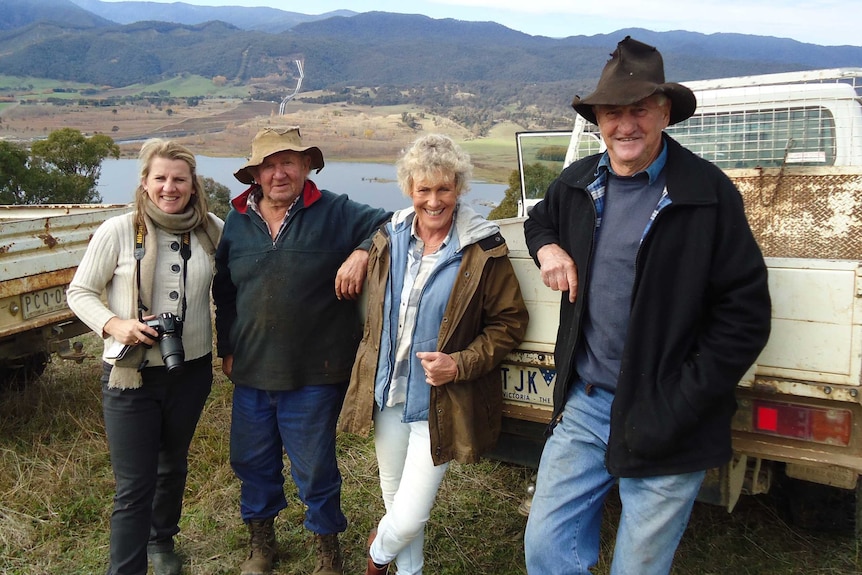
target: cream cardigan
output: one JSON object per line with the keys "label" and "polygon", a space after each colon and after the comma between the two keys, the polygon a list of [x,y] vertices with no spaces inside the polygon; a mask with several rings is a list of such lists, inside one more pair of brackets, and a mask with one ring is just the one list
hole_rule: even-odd
{"label": "cream cardigan", "polygon": [[[104,338],[103,360],[113,365],[114,360],[107,357],[107,352],[114,343],[114,338],[104,333],[103,327],[113,316],[129,319],[129,311],[137,309],[134,248],[134,213],[130,213],[108,219],[97,229],[67,291],[68,304],[74,313],[97,334]],[[214,272],[214,257],[205,253],[193,232],[191,236],[191,257],[188,262],[185,292],[187,303],[182,339],[187,361],[199,358],[212,351],[212,329],[210,295],[211,282]],[[169,312],[182,316],[183,274],[183,262],[179,252],[179,236],[157,229],[158,253],[152,295],[152,306],[147,315]],[[157,344],[145,354],[150,366],[164,365]],[[208,223],[222,229],[223,221],[210,213]],[[105,292],[107,305],[100,296]]]}

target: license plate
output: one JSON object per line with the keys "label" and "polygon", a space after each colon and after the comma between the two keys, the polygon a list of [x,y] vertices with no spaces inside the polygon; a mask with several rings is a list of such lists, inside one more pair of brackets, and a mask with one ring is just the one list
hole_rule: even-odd
{"label": "license plate", "polygon": [[556,378],[556,370],[548,368],[518,365],[503,363],[501,367],[502,375],[502,388],[504,401],[512,403],[522,403],[545,407],[553,406],[553,391]]}
{"label": "license plate", "polygon": [[24,320],[69,308],[68,307],[66,297],[66,286],[58,286],[29,293],[21,296],[23,315]]}

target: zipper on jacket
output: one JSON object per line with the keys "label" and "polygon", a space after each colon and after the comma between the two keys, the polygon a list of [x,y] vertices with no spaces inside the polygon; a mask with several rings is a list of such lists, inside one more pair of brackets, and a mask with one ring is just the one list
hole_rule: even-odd
{"label": "zipper on jacket", "polygon": [[[589,272],[591,263],[594,244],[597,231],[596,224],[598,217],[596,206],[591,194],[584,188],[579,188],[590,200],[590,204],[593,211],[592,232],[587,253],[587,257],[586,268],[584,272],[584,278],[585,284],[588,283],[590,274]],[[565,387],[560,406],[555,406],[551,421],[546,428],[545,434],[546,438],[552,434],[554,429],[562,419],[562,411],[571,386],[571,382],[564,382]],[[575,333],[573,349],[569,364],[569,374],[575,373],[576,351],[581,339],[580,333]],[[585,300],[587,296],[587,291],[585,287],[583,290],[583,296]],[[586,307],[586,300],[584,301],[582,307],[582,314]],[[556,373],[559,375],[559,368]],[[573,325],[571,329],[575,329]]]}

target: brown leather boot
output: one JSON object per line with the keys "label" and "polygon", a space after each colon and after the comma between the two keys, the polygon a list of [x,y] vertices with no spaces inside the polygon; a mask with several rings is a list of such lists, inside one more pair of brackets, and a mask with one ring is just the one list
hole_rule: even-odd
{"label": "brown leather boot", "polygon": [[276,556],[276,541],[274,527],[274,517],[263,520],[251,520],[247,523],[250,535],[250,553],[248,558],[240,565],[241,575],[270,575]]}
{"label": "brown leather boot", "polygon": [[387,575],[389,567],[388,563],[384,565],[380,566],[374,563],[370,555],[370,548],[377,534],[377,529],[375,528],[370,532],[367,544],[367,566],[365,575]]}
{"label": "brown leather boot", "polygon": [[327,534],[325,535],[315,534],[317,553],[317,565],[312,575],[343,575],[343,560],[337,534]]}

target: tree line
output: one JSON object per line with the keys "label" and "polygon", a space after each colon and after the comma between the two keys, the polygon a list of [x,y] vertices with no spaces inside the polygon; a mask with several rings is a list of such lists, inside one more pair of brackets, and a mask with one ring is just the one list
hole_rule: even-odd
{"label": "tree line", "polygon": [[120,149],[109,136],[98,134],[86,138],[79,130],[64,128],[53,132],[45,139],[33,142],[29,149],[11,141],[0,141],[0,204],[98,203],[103,200],[97,190],[102,161],[108,157],[119,158]]}
{"label": "tree line", "polygon": [[[110,158],[119,159],[121,149],[108,135],[98,134],[88,137],[73,128],[63,128],[50,133],[46,139],[33,142],[29,149],[14,142],[0,140],[0,205],[75,204],[101,203],[103,200],[97,189],[103,160]],[[211,211],[223,219],[229,210],[230,191],[228,187],[205,176],[202,181]]]}

